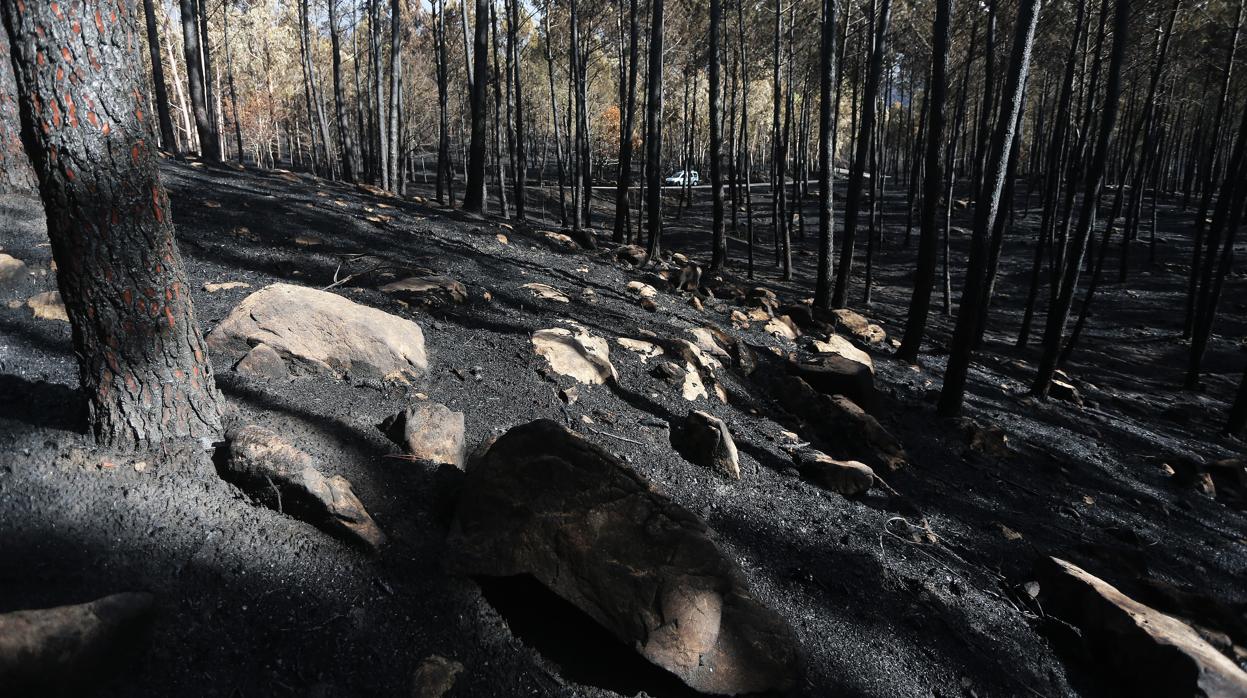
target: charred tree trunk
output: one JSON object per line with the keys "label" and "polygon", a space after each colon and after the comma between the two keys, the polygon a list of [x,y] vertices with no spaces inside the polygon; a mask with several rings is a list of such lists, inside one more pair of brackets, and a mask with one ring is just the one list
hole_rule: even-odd
{"label": "charred tree trunk", "polygon": [[347,116],[341,73],[340,35],[338,28],[336,10],[338,0],[328,0],[328,13],[332,55],[332,62],[335,115],[342,147],[341,160],[342,179],[353,184],[356,180],[354,146],[352,133]]}
{"label": "charred tree trunk", "polygon": [[445,0],[438,0],[434,5],[434,33],[439,115],[438,148],[435,182],[436,201],[440,204],[447,200],[453,201],[453,193],[451,189],[452,174],[450,160],[450,149],[448,99],[448,70],[446,50],[445,11]]}
{"label": "charred tree trunk", "polygon": [[619,169],[616,192],[616,203],[613,238],[616,243],[623,243],[630,235],[628,193],[632,183],[633,129],[634,131],[639,51],[638,0],[629,0],[629,33],[627,59],[627,91],[620,133],[619,152]]}
{"label": "charred tree trunk", "polygon": [[200,57],[200,35],[193,0],[180,0],[179,4],[183,36],[183,44],[187,73],[188,92],[200,145],[200,156],[205,162],[216,163],[220,161],[218,139],[214,123],[208,111],[208,103],[205,90],[205,77]]}
{"label": "charred tree trunk", "polygon": [[143,0],[145,20],[151,66],[151,73],[159,124],[161,143],[164,149],[174,154],[178,154],[178,147],[173,128],[160,50],[159,32],[152,0]]}
{"label": "charred tree trunk", "polygon": [[943,164],[940,156],[944,149],[945,107],[947,96],[947,58],[951,36],[951,22],[952,0],[937,0],[933,34],[931,79],[928,92],[925,167],[917,269],[914,276],[914,286],[901,346],[897,352],[897,357],[915,364],[925,332],[936,269],[939,237],[937,218],[943,184]]}
{"label": "charred tree trunk", "polygon": [[1054,303],[1049,309],[1045,330],[1043,351],[1037,376],[1032,386],[1033,393],[1041,397],[1046,397],[1055,371],[1065,328],[1085,253],[1095,211],[1101,190],[1118,109],[1121,89],[1121,72],[1125,47],[1128,37],[1130,2],[1118,0],[1114,16],[1114,38],[1096,149],[1091,161],[1085,182],[1084,194],[1078,220],[1065,261],[1060,287]]}
{"label": "charred tree trunk", "polygon": [[836,81],[835,50],[836,16],[836,0],[822,0],[821,42],[819,60],[820,91],[818,164],[819,170],[819,245],[814,305],[819,308],[830,308],[834,224],[833,209],[833,172],[834,164],[833,121],[832,91]]}
{"label": "charred tree trunk", "polygon": [[488,52],[489,8],[488,0],[475,0],[476,17],[473,46],[474,74],[478,79],[473,80],[471,88],[471,140],[466,187],[463,209],[475,213],[482,213],[487,210],[485,181],[487,126],[486,81],[482,76],[487,75],[489,58]]}
{"label": "charred tree trunk", "polygon": [[[13,72],[13,66],[10,60],[0,58],[0,193],[14,191],[33,194],[37,191],[38,183],[22,142],[17,88]],[[0,24],[0,55],[8,57],[10,53],[8,35]]]}
{"label": "charred tree trunk", "polygon": [[710,159],[709,165],[712,196],[712,253],[710,269],[717,270],[725,266],[727,258],[727,241],[724,226],[724,202],[721,164],[722,152],[722,110],[721,106],[720,51],[721,0],[710,0],[709,69],[709,83]]}
{"label": "charred tree trunk", "polygon": [[847,302],[847,292],[852,265],[858,217],[864,180],[875,123],[879,87],[881,78],[883,57],[890,16],[890,0],[881,0],[877,18],[871,17],[875,24],[869,65],[862,103],[862,112],[857,139],[854,159],[850,173],[845,203],[845,221],[837,268],[836,282],[832,300],[833,307],[844,307]]}
{"label": "charred tree trunk", "polygon": [[[139,16],[132,8],[106,23],[81,14],[83,6],[3,0],[0,10],[16,76],[23,141],[39,178],[60,291],[71,323],[82,388],[87,398],[90,426],[97,442],[114,447],[146,446],[171,439],[215,437],[220,433],[222,404],[192,305],[189,284],[174,239],[168,197],[159,180],[149,124],[142,119]],[[60,77],[71,72],[82,78],[69,83]]]}
{"label": "charred tree trunk", "polygon": [[388,151],[386,159],[387,171],[385,178],[389,190],[401,192],[404,173],[402,166],[401,119],[402,51],[403,26],[401,14],[402,0],[391,0],[390,25],[390,50],[388,107],[387,111]]}
{"label": "charred tree trunk", "polygon": [[525,195],[527,183],[527,156],[526,133],[520,59],[520,47],[518,41],[518,34],[520,21],[519,0],[508,0],[506,4],[508,11],[507,45],[512,73],[513,96],[515,109],[514,122],[515,135],[514,168],[515,210],[517,220],[526,219]]}
{"label": "charred tree trunk", "polygon": [[984,181],[976,202],[969,262],[937,412],[944,416],[952,416],[961,411],[968,368],[980,329],[980,308],[985,302],[990,252],[989,237],[995,226],[1022,104],[1040,6],[1040,0],[1021,0],[1015,27],[1011,65],[1002,99],[1002,109],[991,141],[989,159],[985,162]]}
{"label": "charred tree trunk", "polygon": [[646,107],[646,190],[648,225],[647,262],[657,258],[661,242],[662,228],[661,183],[662,153],[663,65],[664,21],[664,0],[652,0],[652,20],[649,50]]}

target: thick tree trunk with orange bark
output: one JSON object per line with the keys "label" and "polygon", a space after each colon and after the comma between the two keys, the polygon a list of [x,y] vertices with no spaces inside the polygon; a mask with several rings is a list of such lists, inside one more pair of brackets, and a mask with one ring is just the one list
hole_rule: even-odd
{"label": "thick tree trunk with orange bark", "polygon": [[73,329],[73,341],[93,433],[100,443],[125,448],[178,438],[214,437],[220,430],[221,404],[192,305],[186,274],[174,242],[168,197],[158,178],[150,116],[143,111],[140,15],[133,3],[45,3],[0,0],[0,9],[15,71],[23,143],[39,178],[60,291]]}

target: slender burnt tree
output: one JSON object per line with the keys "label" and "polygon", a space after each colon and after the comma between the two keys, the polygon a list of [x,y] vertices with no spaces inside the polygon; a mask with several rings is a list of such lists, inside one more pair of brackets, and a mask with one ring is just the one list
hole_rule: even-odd
{"label": "slender burnt tree", "polygon": [[[875,125],[879,86],[881,81],[883,58],[890,16],[891,0],[881,0],[878,15],[875,22],[869,66],[865,84],[855,153],[845,198],[845,221],[837,267],[836,281],[831,304],[836,307],[843,307],[847,301],[847,292],[851,270],[858,218],[866,168]],[[878,177],[877,171],[873,176]]]}
{"label": "slender burnt tree", "polygon": [[898,358],[915,363],[925,333],[936,269],[939,237],[937,218],[943,187],[944,165],[941,159],[946,121],[945,109],[947,98],[947,58],[951,37],[952,0],[937,0],[933,30],[931,78],[928,89],[924,176],[917,269],[914,275],[914,284],[902,343],[897,352]]}
{"label": "slender burnt tree", "polygon": [[[17,90],[13,73],[13,66],[10,60],[0,58],[0,193],[6,193],[10,191],[33,193],[37,190],[37,181],[24,148],[21,137]],[[8,57],[10,53],[7,34],[0,25],[0,56]]]}
{"label": "slender burnt tree", "polygon": [[151,128],[141,96],[140,17],[133,4],[121,5],[115,13],[97,15],[84,5],[2,0],[0,14],[9,42],[19,99],[22,139],[38,176],[60,291],[69,318],[91,430],[99,443],[117,447],[145,446],[175,438],[213,438],[220,432],[222,403],[191,302],[190,288],[174,239],[168,197],[158,178]]}
{"label": "slender burnt tree", "polygon": [[520,19],[519,0],[507,0],[508,18],[507,43],[512,73],[513,96],[515,108],[514,131],[515,129],[514,168],[515,210],[517,219],[522,220],[526,218],[527,157],[525,113],[520,64],[520,47],[518,37]]}
{"label": "slender burnt tree", "polygon": [[836,80],[835,50],[836,18],[836,0],[822,0],[821,43],[819,57],[820,94],[818,163],[819,171],[819,245],[814,303],[818,308],[829,308],[831,301],[831,284],[834,222],[833,217],[833,177],[834,159],[832,93]]}
{"label": "slender burnt tree", "polygon": [[161,145],[167,151],[177,154],[178,148],[171,117],[167,89],[165,83],[163,65],[161,58],[159,32],[152,0],[143,0],[143,5],[151,66],[151,74],[154,97],[157,111]]}
{"label": "slender burnt tree", "polygon": [[989,235],[995,227],[1009,164],[1030,63],[1035,29],[1039,14],[1041,0],[1020,0],[1013,44],[1011,63],[1002,99],[1002,108],[990,144],[990,151],[985,165],[983,186],[977,196],[969,262],[938,409],[942,416],[951,416],[960,412],[968,368],[978,336],[981,318],[980,309],[985,302],[989,265]]}
{"label": "slender burnt tree", "polygon": [[[335,110],[335,116],[341,142],[341,172],[343,180],[350,182],[356,182],[355,161],[355,151],[352,132],[348,119],[341,75],[341,61],[340,38],[337,15],[338,0],[328,0],[328,15],[332,57],[332,70]],[[439,89],[443,85],[439,81]]]}
{"label": "slender burnt tree", "polygon": [[1065,329],[1083,262],[1092,225],[1101,191],[1120,100],[1122,66],[1128,38],[1130,3],[1126,0],[1118,0],[1114,14],[1114,34],[1106,86],[1106,90],[1095,149],[1088,167],[1077,225],[1070,242],[1057,295],[1048,312],[1043,341],[1043,349],[1036,378],[1032,386],[1032,393],[1046,398],[1055,371]]}
{"label": "slender burnt tree", "polygon": [[483,77],[488,74],[489,58],[488,36],[489,28],[489,0],[475,0],[475,26],[473,44],[473,74],[479,78],[472,81],[471,90],[471,138],[465,195],[462,209],[475,213],[482,213],[487,209],[486,189],[487,107],[486,100],[487,80]]}
{"label": "slender burnt tree", "polygon": [[652,0],[646,104],[646,204],[648,220],[647,261],[657,259],[662,231],[661,183],[662,153],[663,62],[664,18],[664,0]]}
{"label": "slender burnt tree", "polygon": [[205,162],[215,163],[220,161],[218,136],[215,124],[209,112],[206,88],[206,80],[201,59],[201,39],[195,6],[192,0],[180,0],[179,5],[181,16],[184,54],[187,72],[187,89],[200,145],[200,156]]}
{"label": "slender burnt tree", "polygon": [[724,228],[724,204],[721,162],[722,156],[722,121],[720,71],[720,27],[722,20],[721,0],[710,0],[709,66],[710,173],[712,197],[712,256],[710,268],[715,271],[726,265],[727,253],[727,241]]}
{"label": "slender burnt tree", "polygon": [[639,48],[639,35],[638,0],[628,0],[628,35],[626,93],[619,140],[619,172],[617,180],[613,240],[618,243],[624,242],[628,231],[629,206],[628,195],[632,182],[633,131],[635,127],[635,119]]}

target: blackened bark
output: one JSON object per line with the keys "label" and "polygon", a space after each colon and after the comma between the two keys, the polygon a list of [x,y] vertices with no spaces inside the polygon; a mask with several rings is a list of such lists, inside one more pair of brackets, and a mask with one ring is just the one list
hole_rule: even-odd
{"label": "blackened bark", "polygon": [[1121,73],[1125,47],[1128,37],[1130,3],[1126,0],[1118,0],[1114,16],[1114,37],[1096,150],[1091,161],[1085,182],[1085,189],[1078,220],[1064,264],[1062,279],[1056,299],[1049,309],[1045,330],[1043,351],[1037,376],[1032,386],[1032,393],[1046,398],[1055,370],[1064,332],[1085,253],[1096,206],[1100,195],[1118,109],[1121,89]]}
{"label": "blackened bark", "polygon": [[1021,0],[1015,27],[1011,65],[1002,99],[1002,107],[992,140],[979,199],[976,203],[969,262],[938,408],[941,416],[951,416],[960,412],[968,369],[980,327],[980,309],[985,302],[985,290],[988,282],[989,236],[995,226],[1022,103],[1041,0]]}
{"label": "blackened bark", "polygon": [[936,219],[943,185],[943,165],[941,158],[946,120],[945,109],[947,97],[947,56],[950,45],[952,0],[937,0],[933,29],[932,70],[928,93],[925,167],[917,269],[914,276],[914,286],[901,346],[897,352],[898,358],[915,363],[925,332],[936,268],[939,236]]}
{"label": "blackened bark", "polygon": [[833,178],[834,158],[832,93],[836,80],[835,51],[836,15],[836,0],[822,0],[822,36],[819,60],[820,89],[818,166],[819,170],[819,246],[814,304],[820,308],[829,308],[831,300],[831,282],[834,222],[833,213]]}
{"label": "blackened bark", "polygon": [[204,161],[212,163],[219,162],[219,144],[215,124],[208,113],[205,79],[200,58],[200,35],[193,0],[180,0],[179,5],[181,16],[184,54],[187,70],[187,84],[200,146],[200,156]]}
{"label": "blackened bark", "polygon": [[662,157],[662,134],[663,82],[664,0],[653,0],[651,9],[652,21],[649,47],[646,114],[647,124],[645,141],[647,178],[646,191],[648,224],[647,261],[656,259],[660,245],[662,230],[661,181]]}
{"label": "blackened bark", "polygon": [[[87,397],[90,426],[98,442],[115,447],[139,446],[176,438],[214,438],[220,431],[222,405],[193,308],[188,281],[174,241],[168,198],[158,178],[151,128],[142,110],[139,17],[133,4],[120,5],[117,12],[82,15],[83,5],[2,0],[0,10],[18,85],[22,138],[39,178],[59,288],[70,320],[82,388]],[[72,73],[81,79],[65,80]]]}
{"label": "blackened bark", "polygon": [[448,98],[448,68],[446,50],[445,11],[445,0],[438,0],[434,5],[435,18],[434,23],[434,32],[439,113],[439,126],[436,183],[436,200],[440,205],[448,198],[453,201],[451,190],[451,181],[452,177],[450,155]]}
{"label": "blackened bark", "polygon": [[169,106],[169,100],[164,78],[163,64],[160,51],[159,32],[152,0],[143,0],[146,27],[151,67],[151,73],[162,145],[164,149],[175,154],[179,153],[174,133]]}
{"label": "blackened bark", "polygon": [[[13,67],[10,60],[0,58],[0,192],[13,191],[33,193],[37,190],[38,183],[21,139],[17,86],[14,80]],[[7,33],[0,29],[0,55],[10,56]]]}
{"label": "blackened bark", "polygon": [[845,202],[845,221],[837,267],[836,281],[832,299],[832,306],[843,307],[847,302],[847,292],[851,270],[859,210],[864,179],[875,122],[884,51],[890,16],[890,0],[882,0],[875,23],[872,49],[863,99],[861,119],[856,144],[856,152],[850,173]]}
{"label": "blackened bark", "polygon": [[[332,65],[335,113],[341,144],[341,160],[342,180],[352,183],[356,181],[353,133],[347,117],[344,93],[342,84],[341,69],[340,34],[338,27],[336,11],[338,0],[328,0],[328,14],[332,56]],[[443,83],[439,81],[439,95],[444,89]],[[439,202],[440,200],[440,178],[439,180]]]}
{"label": "blackened bark", "polygon": [[386,161],[388,169],[385,179],[391,191],[402,191],[401,179],[403,175],[401,149],[401,105],[402,61],[401,49],[404,32],[401,16],[402,0],[391,0],[390,27],[390,54],[388,106],[387,111],[388,151]]}
{"label": "blackened bark", "polygon": [[710,270],[718,270],[725,265],[727,257],[727,242],[724,227],[724,203],[721,165],[722,151],[722,110],[721,106],[720,49],[721,0],[710,0],[709,69],[710,172],[712,196],[712,256]]}
{"label": "blackened bark", "polygon": [[473,48],[474,75],[479,79],[473,80],[471,90],[471,139],[466,187],[463,209],[470,212],[481,213],[487,210],[485,180],[487,128],[486,81],[483,76],[487,75],[489,58],[488,52],[489,8],[488,0],[475,0],[476,15]]}
{"label": "blackened bark", "polygon": [[632,181],[633,132],[635,124],[635,116],[639,51],[639,35],[638,4],[637,0],[629,0],[629,34],[627,76],[627,91],[619,143],[619,169],[616,192],[616,205],[613,240],[618,243],[625,242],[629,215],[628,194]]}
{"label": "blackened bark", "polygon": [[520,48],[518,41],[518,34],[520,22],[519,0],[507,0],[507,6],[509,13],[507,34],[513,85],[515,142],[514,160],[515,204],[516,218],[523,221],[526,217],[525,202],[525,191],[527,184],[527,152],[523,94],[521,77]]}

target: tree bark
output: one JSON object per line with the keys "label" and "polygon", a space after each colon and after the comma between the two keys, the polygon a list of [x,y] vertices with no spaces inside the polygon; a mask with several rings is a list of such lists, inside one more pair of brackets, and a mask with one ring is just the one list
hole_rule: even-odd
{"label": "tree bark", "polygon": [[526,133],[522,84],[521,58],[518,37],[520,21],[519,0],[507,0],[506,5],[509,11],[507,34],[508,52],[510,56],[509,62],[512,67],[512,80],[515,111],[514,115],[515,141],[514,163],[515,213],[518,220],[525,220],[526,216],[527,158]]}
{"label": "tree bark", "polygon": [[1021,0],[1015,27],[1011,65],[1002,99],[1002,109],[991,141],[989,158],[985,163],[984,180],[976,206],[969,262],[937,412],[943,416],[951,416],[960,412],[968,369],[980,327],[980,308],[985,301],[990,251],[989,236],[995,226],[1022,104],[1031,56],[1035,29],[1039,15],[1041,0]]}
{"label": "tree bark", "polygon": [[174,154],[178,154],[178,147],[172,123],[160,49],[159,32],[152,0],[143,0],[151,68],[151,73],[157,111],[161,143],[164,149]]}
{"label": "tree bark", "polygon": [[878,17],[875,23],[870,60],[863,98],[862,113],[856,145],[856,151],[849,179],[845,202],[845,221],[837,267],[836,281],[831,305],[843,308],[847,302],[847,292],[851,270],[858,218],[864,179],[874,127],[884,51],[890,16],[890,0],[881,0]]}
{"label": "tree bark", "polygon": [[489,9],[488,0],[475,0],[476,16],[473,47],[474,72],[478,79],[473,80],[471,88],[471,139],[465,196],[462,209],[475,213],[482,213],[487,210],[485,172],[487,129],[486,81],[480,77],[487,74],[489,58],[488,53]]}
{"label": "tree bark", "polygon": [[[90,428],[99,443],[114,447],[136,447],[179,438],[214,438],[220,433],[222,404],[192,305],[189,285],[174,239],[168,197],[158,177],[150,124],[144,118],[140,93],[139,17],[132,3],[105,21],[81,14],[84,6],[2,0],[0,10],[15,69],[23,141],[39,178],[59,287],[70,321],[82,388],[87,400]],[[65,81],[62,76],[73,73],[80,79]]]}
{"label": "tree bark", "polygon": [[896,357],[913,363],[917,362],[918,354],[925,332],[936,268],[939,236],[936,219],[943,185],[943,164],[940,156],[944,149],[945,107],[947,96],[947,58],[951,36],[952,0],[937,0],[933,27],[932,70],[928,93],[925,165],[918,257],[905,331]]}
{"label": "tree bark", "polygon": [[626,99],[620,135],[619,152],[619,171],[616,190],[616,204],[613,240],[617,243],[625,242],[629,228],[629,212],[628,193],[632,183],[633,132],[635,124],[635,115],[639,50],[639,35],[638,4],[637,0],[629,0],[629,33]]}
{"label": "tree bark", "polygon": [[[328,0],[328,14],[332,56],[332,65],[335,113],[342,148],[341,157],[342,177],[344,181],[353,183],[357,180],[354,166],[355,160],[353,136],[347,116],[341,73],[340,35],[336,12],[338,0]],[[439,82],[439,88],[444,87]]]}
{"label": "tree bark", "polygon": [[214,123],[209,115],[205,90],[205,79],[200,58],[200,36],[193,0],[180,0],[179,4],[183,36],[183,44],[187,73],[188,90],[200,146],[200,158],[206,162],[215,163],[220,162],[218,139]]}
{"label": "tree bark", "polygon": [[1036,378],[1032,386],[1032,393],[1046,398],[1056,366],[1064,332],[1085,253],[1096,206],[1100,195],[1118,109],[1121,89],[1121,73],[1126,43],[1128,38],[1130,2],[1118,0],[1114,15],[1114,37],[1096,151],[1093,156],[1085,182],[1085,189],[1078,220],[1065,261],[1060,287],[1054,303],[1049,309],[1044,336],[1044,345]]}
{"label": "tree bark", "polygon": [[647,130],[645,139],[647,179],[646,190],[648,225],[647,262],[657,258],[660,246],[662,231],[661,175],[662,163],[662,142],[663,74],[664,14],[664,0],[652,0],[652,21],[649,50],[646,106]]}
{"label": "tree bark", "polygon": [[833,175],[834,163],[833,120],[832,90],[836,82],[835,49],[836,17],[836,0],[822,0],[821,44],[819,58],[820,93],[818,166],[819,170],[819,242],[816,285],[814,299],[815,306],[824,309],[830,307],[834,225],[833,204]]}

